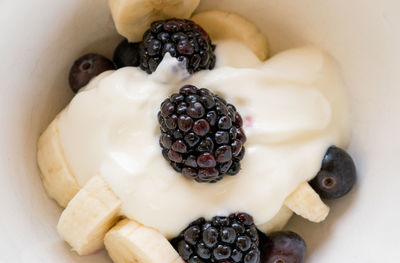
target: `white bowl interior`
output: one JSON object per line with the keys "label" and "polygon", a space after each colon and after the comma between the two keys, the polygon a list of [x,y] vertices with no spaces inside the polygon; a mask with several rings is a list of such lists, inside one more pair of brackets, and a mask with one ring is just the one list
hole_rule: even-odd
{"label": "white bowl interior", "polygon": [[[400,154],[400,124],[398,114],[400,110],[400,91],[397,87],[400,82],[400,15],[400,2],[393,0],[372,0],[334,1],[304,0],[300,1],[284,0],[218,0],[202,0],[201,10],[213,8],[236,12],[256,23],[269,38],[273,53],[305,44],[314,44],[329,52],[339,63],[348,87],[352,103],[353,135],[349,151],[356,160],[359,178],[354,191],[346,197],[329,203],[332,209],[329,219],[320,224],[314,224],[299,218],[292,219],[288,227],[304,236],[308,246],[308,262],[380,262],[392,260],[397,256],[400,214],[397,203],[400,199],[398,188],[400,181],[396,167],[397,158]],[[0,218],[0,262],[67,262],[96,263],[111,262],[105,252],[85,257],[79,257],[58,237],[55,227],[61,210],[46,194],[42,186],[36,164],[36,142],[39,135],[59,110],[63,108],[73,96],[68,87],[67,79],[69,67],[78,56],[88,52],[98,52],[110,57],[115,46],[121,38],[116,34],[105,0],[38,1],[0,1],[0,29],[3,37],[0,46],[2,60],[0,74],[2,92],[0,110],[2,125],[0,132],[1,157],[0,194],[2,214]]]}

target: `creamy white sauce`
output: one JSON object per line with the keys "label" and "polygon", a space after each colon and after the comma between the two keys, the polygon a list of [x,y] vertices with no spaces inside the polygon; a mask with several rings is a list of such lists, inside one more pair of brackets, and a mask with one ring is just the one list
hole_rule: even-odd
{"label": "creamy white sauce", "polygon": [[[299,184],[312,178],[318,172],[324,152],[331,145],[346,146],[349,134],[347,101],[342,81],[334,64],[324,53],[312,48],[303,48],[284,52],[263,63],[251,59],[240,62],[240,58],[222,59],[213,71],[203,71],[189,76],[172,57],[166,56],[156,72],[150,76],[136,68],[123,68],[113,72],[105,72],[89,83],[85,89],[76,95],[62,115],[59,124],[61,142],[71,169],[82,187],[94,175],[101,174],[123,202],[121,214],[158,229],[167,237],[174,237],[193,220],[202,216],[208,218],[217,215],[226,215],[232,212],[243,211],[252,214],[257,224],[263,224],[272,218],[282,206],[284,200]],[[240,174],[232,177],[228,176],[216,184],[200,184],[185,178],[173,170],[162,157],[159,144],[159,128],[156,116],[161,102],[185,83],[193,84],[201,88],[207,88],[224,95],[229,102],[234,103],[245,120],[244,124],[248,140]],[[233,51],[237,54],[245,54],[251,51],[239,44],[221,42],[216,50],[218,58],[224,58]]]}

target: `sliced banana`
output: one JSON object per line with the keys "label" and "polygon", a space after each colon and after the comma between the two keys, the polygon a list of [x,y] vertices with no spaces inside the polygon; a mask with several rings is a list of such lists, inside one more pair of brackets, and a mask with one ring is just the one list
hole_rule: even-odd
{"label": "sliced banana", "polygon": [[56,200],[60,206],[65,207],[80,189],[80,187],[76,179],[72,173],[65,158],[62,146],[60,142],[58,127],[58,121],[62,113],[60,113],[52,122],[42,135],[40,137],[38,143],[38,148],[37,159],[39,167],[41,171],[41,176],[44,186],[50,197]]}
{"label": "sliced banana", "polygon": [[270,220],[266,223],[257,226],[259,230],[266,234],[277,231],[282,230],[288,222],[292,216],[293,214],[292,210],[291,210],[284,205],[282,207],[276,215]]}
{"label": "sliced banana", "polygon": [[199,4],[200,0],[108,0],[114,22],[118,32],[125,37],[131,42],[136,42],[141,41],[143,35],[146,30],[150,28],[151,23],[158,20],[163,20],[169,18],[189,18],[194,10],[196,9]]}
{"label": "sliced banana", "polygon": [[329,213],[329,207],[325,204],[323,202],[319,196],[308,183],[309,182],[304,182],[298,186],[296,190],[289,195],[286,199],[284,203],[287,207],[295,213],[313,222],[317,223],[322,221],[326,218]]}
{"label": "sliced banana", "polygon": [[121,221],[106,234],[104,242],[107,250],[114,263],[182,263],[184,262],[166,238],[161,233],[154,229],[142,225],[132,220],[126,219]]}
{"label": "sliced banana", "polygon": [[263,61],[267,59],[269,55],[269,48],[267,39],[254,24],[237,14],[214,10],[199,13],[193,16],[191,19],[202,27],[210,36],[213,41],[216,41],[226,39],[232,39],[240,41],[253,51],[260,60]]}
{"label": "sliced banana", "polygon": [[99,176],[93,176],[87,183],[74,197],[63,212],[58,222],[57,229],[61,237],[70,244],[73,249],[80,255],[85,255],[90,254],[102,248],[105,233],[118,221],[121,202],[108,187],[103,178]]}

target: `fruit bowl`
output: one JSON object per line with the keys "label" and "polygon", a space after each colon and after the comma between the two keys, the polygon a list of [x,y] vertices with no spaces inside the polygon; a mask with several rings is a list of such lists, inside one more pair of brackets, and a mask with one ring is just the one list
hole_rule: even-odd
{"label": "fruit bowl", "polygon": [[[269,38],[272,53],[303,45],[315,45],[327,51],[338,61],[348,87],[352,107],[353,133],[349,151],[355,159],[358,169],[358,183],[351,193],[339,200],[328,203],[331,208],[331,213],[326,221],[317,225],[294,216],[287,228],[297,232],[308,242],[307,262],[377,262],[395,260],[398,243],[400,213],[396,208],[400,195],[395,189],[399,181],[395,167],[400,148],[400,143],[396,138],[400,131],[397,114],[400,110],[398,100],[400,93],[398,88],[400,64],[400,38],[396,30],[400,25],[400,20],[397,14],[400,4],[393,0],[377,1],[325,1],[307,0],[296,2],[287,0],[279,1],[202,0],[200,11],[215,8],[238,13],[256,23]],[[101,262],[111,262],[104,251],[84,258],[70,252],[69,246],[60,239],[55,229],[61,210],[46,194],[41,183],[36,162],[36,143],[39,135],[54,117],[69,101],[73,95],[69,89],[67,79],[69,67],[78,56],[88,52],[97,52],[110,57],[113,50],[121,38],[115,31],[106,1],[57,1],[39,0],[34,3],[4,2],[0,11],[1,29],[6,40],[1,42],[3,63],[1,71],[3,96],[0,103],[3,126],[1,133],[1,207],[3,214],[0,219],[0,262]],[[44,15],[42,10],[49,10]]]}

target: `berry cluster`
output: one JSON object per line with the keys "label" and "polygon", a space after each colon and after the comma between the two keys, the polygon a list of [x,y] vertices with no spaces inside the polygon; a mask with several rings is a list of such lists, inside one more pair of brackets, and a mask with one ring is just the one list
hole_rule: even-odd
{"label": "berry cluster", "polygon": [[253,218],[249,215],[245,213],[232,214],[228,217],[215,217],[210,221],[206,221],[203,217],[193,222],[177,237],[171,241],[173,245],[184,260],[189,263],[198,263],[202,262],[207,263],[221,262],[260,263],[259,236],[257,229],[253,222]]}
{"label": "berry cluster", "polygon": [[214,69],[216,59],[213,52],[215,48],[206,32],[198,25],[192,21],[184,19],[169,19],[167,20],[152,22],[151,28],[144,33],[142,41],[139,46],[140,68],[150,74],[155,71],[166,53],[169,52],[172,57],[176,57],[178,61],[182,62],[190,73],[206,69]]}
{"label": "berry cluster", "polygon": [[163,155],[170,163],[173,168],[187,177],[194,179],[199,182],[215,182],[223,178],[224,174],[235,175],[240,171],[240,161],[244,157],[245,149],[243,146],[246,140],[246,136],[242,127],[243,123],[242,119],[240,115],[232,104],[228,104],[225,100],[206,89],[200,89],[191,85],[185,85],[180,89],[179,93],[173,94],[162,103],[158,118],[161,130],[160,144],[162,148]]}

